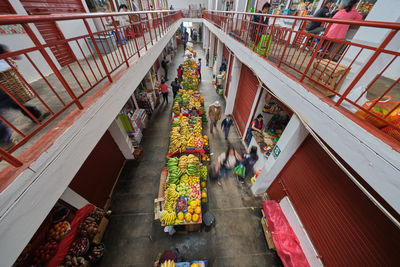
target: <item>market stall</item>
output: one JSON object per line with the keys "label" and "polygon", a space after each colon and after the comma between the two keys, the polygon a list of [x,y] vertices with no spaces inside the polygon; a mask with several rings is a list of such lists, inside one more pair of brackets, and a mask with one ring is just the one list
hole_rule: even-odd
{"label": "market stall", "polygon": [[58,203],[46,218],[13,266],[45,266],[49,267],[64,266],[89,266],[89,264],[98,262],[102,257],[105,251],[105,246],[101,241],[109,220],[105,217],[106,213],[102,210],[90,204],[86,205],[80,209],[76,210],[71,207]]}
{"label": "market stall", "polygon": [[160,185],[158,197],[154,202],[155,212],[155,219],[160,221],[162,226],[165,226],[167,232],[172,226],[176,226],[184,231],[200,231],[202,220],[202,206],[207,203],[207,167],[205,166],[210,160],[209,156],[208,137],[202,134],[203,130],[203,124],[207,123],[203,97],[198,93],[198,68],[196,63],[193,58],[195,54],[190,44],[188,44],[183,67],[183,72],[182,89],[177,93],[172,110],[172,121],[166,167],[162,170],[160,178]]}
{"label": "market stall", "polygon": [[267,90],[263,90],[260,98],[256,108],[253,114],[253,119],[260,114],[263,116],[263,125],[262,134],[261,134],[253,130],[253,137],[250,142],[249,146],[257,146],[257,152],[259,159],[253,168],[256,170],[260,169],[267,164],[268,157],[272,155],[275,146],[286,127],[293,112],[282,103],[271,95]]}

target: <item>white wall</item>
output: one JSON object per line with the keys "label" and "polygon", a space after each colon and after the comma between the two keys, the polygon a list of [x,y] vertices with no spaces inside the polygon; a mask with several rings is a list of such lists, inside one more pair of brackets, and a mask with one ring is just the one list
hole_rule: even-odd
{"label": "white wall", "polygon": [[134,159],[133,152],[134,152],[134,148],[130,139],[119,118],[116,118],[112,123],[108,129],[115,142],[123,155],[127,160],[132,160]]}
{"label": "white wall", "polygon": [[68,186],[62,195],[61,195],[60,199],[71,205],[77,209],[79,209],[90,203],[87,200],[70,188]]}
{"label": "white wall", "polygon": [[207,9],[208,7],[208,0],[168,0],[168,2],[169,6],[173,5],[174,10],[184,9],[188,9],[190,4],[192,8],[194,8],[193,7],[197,9],[199,8],[199,4],[201,4],[201,7]]}
{"label": "white wall", "polygon": [[252,190],[254,194],[260,194],[266,191],[271,184],[290,159],[297,149],[308,135],[308,131],[303,125],[299,118],[294,114],[290,120],[287,126],[283,132],[279,140],[275,146],[278,146],[281,152],[276,159],[272,154],[268,157],[267,162],[261,172],[258,178],[252,186]]}

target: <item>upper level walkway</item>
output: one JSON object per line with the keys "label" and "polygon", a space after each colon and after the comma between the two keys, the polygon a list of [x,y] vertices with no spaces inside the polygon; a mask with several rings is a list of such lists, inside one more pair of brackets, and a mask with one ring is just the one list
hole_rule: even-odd
{"label": "upper level walkway", "polygon": [[[181,12],[165,11],[151,11],[145,12],[94,14],[27,16],[5,16],[0,18],[0,25],[12,25],[23,28],[23,44],[14,45],[23,49],[16,49],[8,43],[9,51],[0,55],[0,60],[7,66],[0,75],[1,105],[0,128],[3,139],[0,143],[0,191],[4,190],[19,172],[27,168],[31,162],[37,158],[86,110],[131,66],[142,57],[157,43],[161,40],[170,29],[171,25],[181,18]],[[58,40],[48,39],[42,30],[43,24],[50,26],[57,24],[61,32]]]}
{"label": "upper level walkway", "polygon": [[[328,19],[309,17],[303,17],[272,15],[238,12],[205,11],[204,18],[232,38],[248,48],[256,55],[264,59],[292,79],[296,81],[330,105],[335,107],[346,116],[392,147],[395,151],[400,151],[400,79],[399,75],[400,65],[400,36],[398,32],[400,28],[400,23]],[[339,40],[330,37],[329,30],[334,24],[350,27],[348,38]],[[319,34],[305,32],[306,25],[311,21],[321,23],[321,28],[326,29]]]}

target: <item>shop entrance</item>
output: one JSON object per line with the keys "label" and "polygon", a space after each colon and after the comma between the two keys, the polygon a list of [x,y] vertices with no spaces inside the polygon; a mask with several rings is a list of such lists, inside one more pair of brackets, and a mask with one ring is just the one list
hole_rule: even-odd
{"label": "shop entrance", "polygon": [[[256,131],[252,131],[250,139],[249,136],[249,132],[246,128],[246,141],[249,147],[256,146],[257,148],[259,159],[255,166],[255,170],[262,169],[271,155],[275,146],[283,133],[293,114],[293,112],[285,105],[269,93],[266,89],[263,89],[258,99],[256,107],[251,115],[251,121],[249,127],[251,127],[253,122],[261,115],[263,123],[263,133],[262,135]],[[264,84],[262,88],[266,88]]]}

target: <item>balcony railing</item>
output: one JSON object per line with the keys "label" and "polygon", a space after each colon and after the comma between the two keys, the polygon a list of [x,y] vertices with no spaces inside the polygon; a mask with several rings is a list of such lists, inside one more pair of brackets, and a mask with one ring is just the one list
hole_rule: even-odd
{"label": "balcony railing", "polygon": [[[16,50],[9,44],[9,51],[0,55],[1,65],[6,66],[0,74],[0,91],[1,111],[14,110],[14,112],[3,112],[0,118],[0,130],[12,135],[14,143],[3,144],[0,148],[0,160],[4,168],[4,160],[17,168],[23,164],[18,157],[24,152],[22,147],[29,142],[31,147],[44,132],[49,130],[60,120],[75,109],[83,110],[83,100],[108,81],[113,82],[114,74],[130,66],[130,59],[139,58],[168,31],[172,24],[181,18],[181,12],[171,11],[148,11],[146,12],[70,14],[31,16],[0,16],[0,25],[14,25],[13,28],[20,29],[25,48]],[[50,30],[57,32],[48,38]],[[41,32],[42,38],[37,35],[37,28]],[[21,98],[21,92],[25,95],[25,99]],[[31,96],[26,100],[26,94]]]}
{"label": "balcony railing", "polygon": [[185,18],[202,18],[203,11],[200,9],[184,9],[186,10],[182,10],[182,17]]}
{"label": "balcony railing", "polygon": [[[335,106],[347,116],[398,150],[400,146],[400,98],[399,70],[400,66],[398,43],[400,23],[328,19],[248,13],[232,12],[205,11],[204,18],[229,35],[288,75],[296,80],[318,95],[324,94],[320,98]],[[354,38],[341,40],[331,38],[327,34],[334,23],[350,26],[350,33],[356,31]],[[311,21],[320,22],[325,31],[320,35],[305,32],[306,24]],[[373,36],[369,42],[365,41],[366,35]],[[347,107],[355,116],[340,106]],[[261,23],[268,17],[269,23]],[[389,137],[381,132],[385,133],[395,138]],[[367,98],[374,101],[366,102]],[[393,96],[391,100],[387,95]]]}

